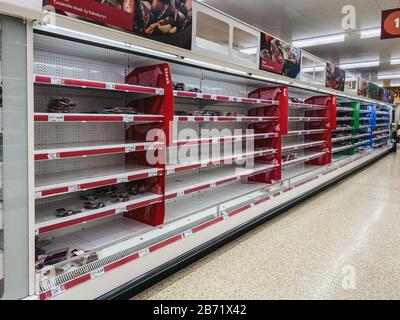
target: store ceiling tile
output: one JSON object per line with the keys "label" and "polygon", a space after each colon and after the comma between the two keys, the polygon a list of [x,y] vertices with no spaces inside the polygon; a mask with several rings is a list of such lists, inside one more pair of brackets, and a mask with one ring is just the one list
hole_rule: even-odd
{"label": "store ceiling tile", "polygon": [[346,32],[346,41],[342,43],[328,44],[304,48],[308,52],[337,64],[381,60],[381,66],[377,67],[348,70],[355,73],[368,71],[375,72],[388,70],[400,70],[400,66],[391,66],[390,59],[400,58],[400,40],[396,39],[390,40],[382,40],[378,37],[365,39],[360,39],[360,30],[380,27],[382,10],[395,8],[399,6],[399,0],[337,0],[333,1],[319,0],[250,0],[246,1],[228,0],[221,1],[213,0],[205,0],[204,3],[211,5],[237,18],[287,41],[292,41],[341,33],[345,32],[342,27],[342,8],[347,5],[355,6],[357,18],[355,31]]}

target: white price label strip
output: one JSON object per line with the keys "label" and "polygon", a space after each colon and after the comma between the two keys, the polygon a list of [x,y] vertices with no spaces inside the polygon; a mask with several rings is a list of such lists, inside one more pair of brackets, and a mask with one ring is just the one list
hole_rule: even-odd
{"label": "white price label strip", "polygon": [[51,122],[64,122],[64,115],[58,114],[52,114],[48,116],[48,121]]}
{"label": "white price label strip", "polygon": [[148,177],[154,177],[158,175],[158,172],[154,171],[156,172],[150,172],[148,173]]}
{"label": "white price label strip", "polygon": [[57,153],[49,153],[48,155],[48,159],[50,160],[54,160],[59,158],[59,154]]}
{"label": "white price label strip", "polygon": [[90,275],[90,276],[92,280],[100,277],[104,275],[105,273],[105,272],[104,268],[101,268],[91,272]]}
{"label": "white price label strip", "polygon": [[117,178],[117,183],[127,183],[128,181],[128,177],[121,177]]}
{"label": "white price label strip", "polygon": [[145,249],[144,249],[138,252],[139,257],[141,258],[149,255],[150,254],[150,250],[147,248]]}
{"label": "white price label strip", "polygon": [[51,296],[54,297],[60,295],[62,292],[63,294],[64,289],[60,286],[56,287],[51,289]]}
{"label": "white price label strip", "polygon": [[51,83],[56,85],[60,85],[62,84],[62,80],[59,78],[57,78],[53,77],[52,79],[51,77]]}
{"label": "white price label strip", "polygon": [[187,238],[193,235],[192,229],[185,231],[183,234],[185,238]]}
{"label": "white price label strip", "polygon": [[121,214],[126,212],[127,210],[127,208],[125,207],[120,207],[116,209],[116,214]]}
{"label": "white price label strip", "polygon": [[132,115],[126,115],[123,117],[123,121],[128,123],[133,122],[134,118],[134,116]]}
{"label": "white price label strip", "polygon": [[181,191],[177,192],[178,197],[181,197],[185,195],[185,191]]}

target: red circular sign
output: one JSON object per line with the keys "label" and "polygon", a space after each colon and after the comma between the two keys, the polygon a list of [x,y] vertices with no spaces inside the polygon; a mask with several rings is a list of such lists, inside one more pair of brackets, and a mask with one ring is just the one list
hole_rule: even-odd
{"label": "red circular sign", "polygon": [[384,21],[384,28],[387,33],[393,36],[399,36],[400,34],[400,11],[396,11],[388,15]]}

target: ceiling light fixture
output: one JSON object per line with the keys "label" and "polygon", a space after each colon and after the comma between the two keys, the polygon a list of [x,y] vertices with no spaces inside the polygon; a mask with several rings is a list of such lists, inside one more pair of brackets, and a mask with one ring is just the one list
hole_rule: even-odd
{"label": "ceiling light fixture", "polygon": [[348,63],[342,64],[341,63],[340,68],[345,69],[354,69],[358,68],[375,67],[380,66],[380,61],[368,61],[366,62]]}
{"label": "ceiling light fixture", "polygon": [[398,74],[378,74],[378,79],[381,80],[399,79],[400,79],[400,73],[396,73]]}
{"label": "ceiling light fixture", "polygon": [[360,33],[361,39],[363,39],[379,37],[381,36],[381,28],[372,28],[374,29],[362,30]]}
{"label": "ceiling light fixture", "polygon": [[198,60],[187,58],[185,57],[183,60],[188,63],[196,66],[208,68],[215,70],[226,71],[224,72],[233,73],[235,74],[249,76],[249,73],[242,71],[234,69],[228,68],[218,65],[205,62]]}
{"label": "ceiling light fixture", "polygon": [[400,63],[400,58],[395,58],[397,59],[392,59],[391,61],[391,65],[399,65]]}
{"label": "ceiling light fixture", "polygon": [[337,43],[346,41],[345,40],[345,34],[337,34],[339,35],[334,35],[319,37],[300,40],[293,41],[292,44],[294,46],[300,48],[315,46],[326,44]]}

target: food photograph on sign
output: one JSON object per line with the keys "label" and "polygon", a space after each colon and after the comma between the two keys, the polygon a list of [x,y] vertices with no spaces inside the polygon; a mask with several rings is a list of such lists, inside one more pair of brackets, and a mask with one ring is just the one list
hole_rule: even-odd
{"label": "food photograph on sign", "polygon": [[87,0],[83,1],[79,0],[45,0],[44,5],[54,7],[58,13],[64,14],[76,18],[81,18],[105,25],[111,27],[126,30],[147,38],[186,49],[191,50],[192,28],[192,0]]}
{"label": "food photograph on sign", "polygon": [[368,96],[368,92],[369,84],[367,80],[360,78],[358,85],[358,95],[366,97]]}
{"label": "food photograph on sign", "polygon": [[295,79],[299,79],[300,75],[301,67],[301,57],[302,55],[301,50],[294,47],[289,44],[279,40],[271,36],[266,34],[262,34],[261,38],[260,57],[260,69],[278,74]]}
{"label": "food photograph on sign", "polygon": [[400,87],[390,87],[389,89],[391,93],[391,98],[393,102],[390,103],[393,103],[400,104]]}
{"label": "food photograph on sign", "polygon": [[326,87],[334,89],[340,91],[344,91],[345,87],[346,72],[332,64],[328,63],[326,69]]}

